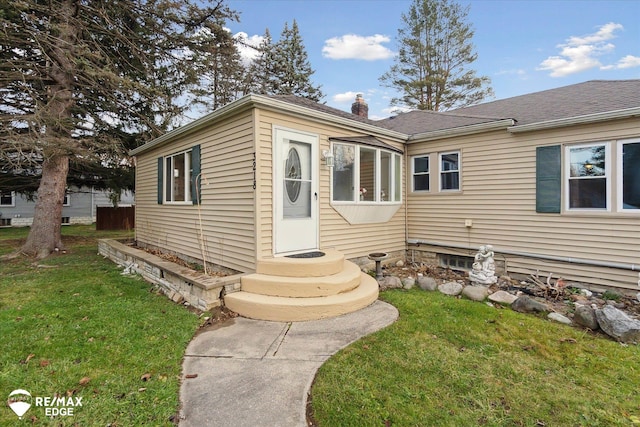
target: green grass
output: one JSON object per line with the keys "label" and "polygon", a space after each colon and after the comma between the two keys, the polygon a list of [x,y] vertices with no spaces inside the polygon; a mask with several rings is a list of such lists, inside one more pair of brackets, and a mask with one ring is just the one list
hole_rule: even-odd
{"label": "green grass", "polygon": [[[186,347],[200,323],[198,316],[152,291],[151,285],[137,277],[123,276],[114,264],[98,255],[96,237],[132,237],[127,232],[96,232],[93,226],[63,226],[63,239],[68,251],[37,262],[23,258],[0,262],[0,335],[2,342],[0,357],[0,396],[4,402],[11,391],[20,388],[28,390],[34,397],[59,396],[82,397],[83,406],[75,409],[74,417],[46,418],[42,408],[32,407],[25,415],[24,424],[65,426],[69,425],[98,426],[171,425],[170,417],[178,411],[178,394],[182,358]],[[0,229],[0,255],[16,250],[28,233],[28,229],[10,229]],[[6,405],[0,406],[0,426],[14,426],[19,420]],[[85,386],[79,383],[85,376],[91,380]],[[145,373],[151,375],[147,382],[140,379]]]}
{"label": "green grass", "polygon": [[538,317],[490,307],[484,304],[417,290],[384,292],[380,297],[399,308],[400,318],[395,324],[341,351],[321,367],[312,390],[312,406],[317,426],[589,426],[623,426],[640,425],[640,400],[637,395],[640,379],[640,346],[628,346]]}

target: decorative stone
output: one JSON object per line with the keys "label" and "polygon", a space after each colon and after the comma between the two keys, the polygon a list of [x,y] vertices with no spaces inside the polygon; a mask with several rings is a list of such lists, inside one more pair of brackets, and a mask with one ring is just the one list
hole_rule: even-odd
{"label": "decorative stone", "polygon": [[593,330],[597,330],[599,327],[595,311],[592,307],[584,305],[577,305],[574,315],[573,319],[575,323],[586,328]]}
{"label": "decorative stone", "polygon": [[515,311],[523,313],[548,312],[549,308],[544,304],[526,295],[521,295],[511,304],[511,308]]}
{"label": "decorative stone", "polygon": [[483,301],[487,298],[488,294],[488,288],[484,286],[466,286],[461,293],[462,296],[473,301]]}
{"label": "decorative stone", "polygon": [[493,302],[501,304],[508,305],[512,304],[517,298],[517,297],[513,295],[508,292],[500,290],[490,295],[489,295],[488,299]]}
{"label": "decorative stone", "polygon": [[593,292],[587,289],[580,289],[580,294],[588,298],[591,298],[593,296]]}
{"label": "decorative stone", "polygon": [[628,342],[640,342],[640,321],[632,318],[622,311],[610,305],[605,305],[602,309],[596,310],[596,316],[599,326],[604,332],[618,341],[627,343]]}
{"label": "decorative stone", "polygon": [[378,283],[381,291],[384,291],[390,289],[398,289],[403,287],[401,280],[398,277],[394,276],[384,276],[384,277],[378,280]]}
{"label": "decorative stone", "polygon": [[469,278],[472,283],[475,284],[489,285],[497,283],[497,278],[495,275],[495,263],[493,258],[494,254],[492,245],[485,245],[480,247],[478,252],[474,258],[474,262],[472,266],[472,270],[469,274]]}
{"label": "decorative stone", "polygon": [[460,295],[463,289],[463,285],[459,283],[455,282],[448,282],[438,286],[438,290],[442,293],[447,295],[454,296]]}
{"label": "decorative stone", "polygon": [[412,289],[415,284],[415,279],[412,277],[409,277],[402,279],[403,288],[408,289]]}
{"label": "decorative stone", "polygon": [[429,291],[433,291],[437,290],[438,286],[437,282],[434,278],[430,277],[420,276],[422,277],[418,277],[418,285],[422,290]]}
{"label": "decorative stone", "polygon": [[396,262],[396,266],[398,267],[402,267],[404,266],[404,262],[401,260],[400,260]]}
{"label": "decorative stone", "polygon": [[548,314],[548,319],[564,324],[569,325],[573,324],[572,323],[571,319],[570,319],[563,315],[558,313],[553,312]]}

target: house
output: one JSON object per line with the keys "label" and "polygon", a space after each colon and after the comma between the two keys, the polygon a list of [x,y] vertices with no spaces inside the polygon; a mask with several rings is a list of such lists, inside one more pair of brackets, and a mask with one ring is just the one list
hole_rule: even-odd
{"label": "house", "polygon": [[[337,258],[327,277],[351,271],[351,284],[331,297],[346,297],[370,282],[364,277],[354,279],[350,260],[359,265],[370,262],[368,254],[384,251],[390,260],[398,257],[458,268],[468,268],[479,245],[492,244],[503,272],[511,274],[549,273],[586,286],[616,287],[636,291],[639,284],[640,244],[640,80],[592,81],[446,112],[415,111],[378,121],[368,120],[365,100],[357,98],[350,113],[296,97],[248,95],[132,151],[137,158],[137,188],[136,237],[138,243],[248,273],[240,292],[225,296],[226,304],[251,318],[260,304],[272,305],[271,314],[306,295],[289,295],[293,290],[273,290],[276,282],[297,286],[293,277],[318,284],[320,272],[306,272],[307,265]],[[327,255],[306,260],[289,256],[320,251]],[[370,292],[350,309],[377,297],[377,289]],[[309,299],[328,297],[321,293]]]}
{"label": "house", "polygon": [[[97,208],[103,206],[113,206],[108,192],[82,187],[84,188],[70,188],[64,198],[62,216],[62,224],[91,224],[96,221]],[[25,195],[14,192],[0,192],[0,227],[10,227],[31,226],[33,220],[35,201],[30,199]],[[129,191],[122,191],[120,206],[132,205],[134,201],[133,193]]]}

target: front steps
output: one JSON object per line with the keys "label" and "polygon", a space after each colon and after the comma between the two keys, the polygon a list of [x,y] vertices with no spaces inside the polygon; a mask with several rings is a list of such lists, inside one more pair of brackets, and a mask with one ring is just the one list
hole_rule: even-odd
{"label": "front steps", "polygon": [[373,277],[361,272],[356,264],[346,260],[340,252],[333,250],[324,250],[325,255],[317,258],[276,258],[258,261],[257,272],[241,278],[241,291],[229,294],[224,297],[225,305],[242,316],[255,319],[286,322],[313,320],[336,316],[356,311],[373,303],[378,297],[378,283]]}

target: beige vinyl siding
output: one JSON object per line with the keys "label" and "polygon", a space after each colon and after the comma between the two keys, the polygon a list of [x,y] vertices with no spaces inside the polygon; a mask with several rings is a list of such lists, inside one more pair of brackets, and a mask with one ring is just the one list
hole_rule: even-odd
{"label": "beige vinyl siding", "polygon": [[[594,212],[551,214],[536,213],[536,146],[610,141],[613,150],[617,139],[636,137],[640,134],[638,120],[622,120],[604,124],[572,127],[554,130],[511,134],[502,130],[481,135],[410,144],[408,148],[408,156],[430,154],[434,160],[439,152],[461,150],[461,192],[439,194],[437,183],[439,165],[431,164],[431,192],[408,193],[408,238],[472,248],[491,243],[497,252],[504,250],[615,263],[640,264],[640,215],[636,213]],[[567,279],[607,285],[614,284],[637,289],[638,272],[616,270],[577,264],[561,266],[557,263],[507,256],[509,269],[515,272],[528,273],[537,269],[551,268],[555,274],[565,274]],[[466,218],[474,221],[471,228],[464,227]],[[615,170],[616,162],[614,157],[610,166]],[[615,210],[615,199],[611,199],[611,207]],[[610,186],[615,194],[615,182]],[[562,197],[564,207],[565,196],[563,192]]]}
{"label": "beige vinyl siding", "polygon": [[188,149],[197,144],[201,145],[202,202],[200,206],[205,244],[205,258],[210,262],[241,271],[253,271],[255,267],[255,225],[253,177],[253,121],[251,112],[245,112],[228,118],[220,123],[207,127],[138,156],[137,163],[136,238],[141,242],[157,246],[198,259],[203,258],[200,242],[200,224],[197,205],[186,205],[157,204],[157,158]]}
{"label": "beige vinyl siding", "polygon": [[[258,240],[258,249],[259,257],[271,257],[273,253],[273,238],[272,234],[273,224],[273,195],[270,190],[272,186],[272,130],[274,125],[295,130],[316,134],[319,138],[319,151],[316,156],[320,163],[319,172],[319,192],[320,248],[334,248],[344,253],[347,258],[364,256],[375,251],[393,251],[406,249],[405,239],[404,204],[388,223],[375,224],[351,225],[330,206],[330,169],[324,165],[320,155],[322,151],[330,149],[329,137],[359,136],[366,135],[350,128],[298,118],[291,115],[264,109],[258,110],[259,124],[257,145],[260,159],[258,166],[259,188],[264,189],[259,191],[260,233]],[[403,148],[402,143],[374,135],[382,141],[401,149]]]}

